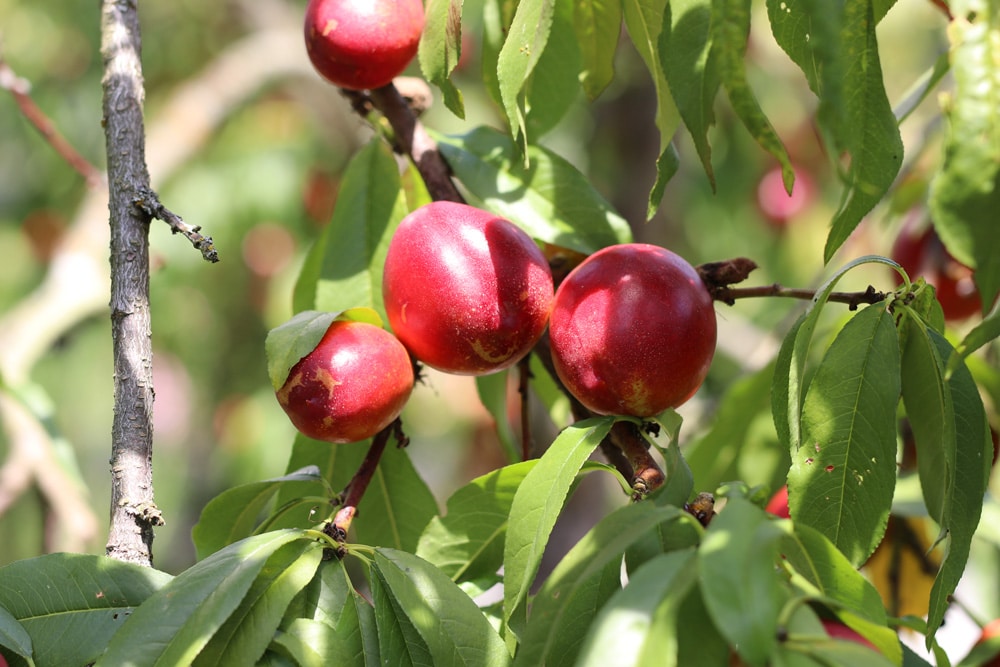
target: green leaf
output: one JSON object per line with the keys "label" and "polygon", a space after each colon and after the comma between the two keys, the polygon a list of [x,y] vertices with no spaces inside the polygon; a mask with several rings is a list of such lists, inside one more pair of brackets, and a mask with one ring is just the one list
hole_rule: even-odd
{"label": "green leaf", "polygon": [[539,137],[557,127],[575,101],[579,100],[581,62],[580,47],[573,32],[573,0],[555,0],[553,19],[548,42],[542,55],[525,87],[525,119],[528,136]]}
{"label": "green leaf", "polygon": [[588,254],[607,246],[632,241],[628,224],[594,188],[583,174],[555,153],[538,146],[529,146],[527,153],[531,165],[527,168],[516,158],[514,145],[509,138],[491,128],[479,127],[465,135],[454,137],[438,136],[439,150],[460,181],[484,208],[517,224],[533,238]]}
{"label": "green leaf", "polygon": [[576,2],[573,15],[573,25],[574,33],[582,58],[582,69],[580,79],[587,97],[592,101],[598,97],[614,77],[614,60],[623,19],[622,0],[593,0],[588,2]]}
{"label": "green leaf", "polygon": [[97,662],[97,666],[130,664],[138,666],[190,664],[226,621],[237,609],[270,557],[284,545],[306,538],[305,531],[289,529],[252,537],[228,546],[196,564],[173,579],[154,593],[129,616],[122,628],[113,636],[105,652]]}
{"label": "green leaf", "polygon": [[279,633],[272,642],[272,649],[279,650],[281,654],[293,660],[293,664],[303,667],[324,667],[328,665],[364,665],[363,659],[342,643],[337,641],[336,632],[334,628],[322,622],[306,618],[301,618],[293,620],[289,627]]}
{"label": "green leaf", "polygon": [[26,659],[29,665],[34,665],[32,658],[32,643],[30,635],[12,614],[0,604],[0,645]]}
{"label": "green leaf", "polygon": [[901,389],[903,401],[913,432],[917,455],[917,464],[921,489],[929,515],[940,524],[946,508],[946,500],[955,481],[956,434],[955,425],[955,408],[944,379],[944,364],[932,339],[930,331],[924,324],[907,315],[902,325],[900,334],[904,344],[902,352]]}
{"label": "green leaf", "polygon": [[690,520],[689,516],[677,507],[638,503],[623,507],[606,516],[577,543],[555,568],[532,602],[529,618],[523,632],[523,639],[516,655],[515,665],[529,667],[537,665],[573,665],[586,638],[585,630],[603,605],[621,586],[621,563],[625,550],[655,527],[665,522]]}
{"label": "green leaf", "polygon": [[475,377],[476,386],[480,401],[493,418],[495,432],[509,461],[514,462],[521,460],[521,444],[515,433],[508,414],[508,381],[511,373],[507,370],[497,373]]}
{"label": "green leaf", "polygon": [[829,262],[835,252],[847,239],[862,219],[882,198],[894,181],[902,163],[903,147],[896,119],[885,92],[875,29],[877,21],[870,0],[845,0],[841,41],[844,63],[844,88],[851,93],[844,96],[845,123],[840,130],[845,137],[844,143],[851,157],[846,189],[832,223],[824,252],[824,261]]}
{"label": "green leaf", "polygon": [[455,583],[439,570],[413,554],[392,549],[377,549],[373,569],[382,584],[422,638],[436,667],[448,667],[452,665],[503,665],[509,663],[510,657],[503,641],[473,601]]}
{"label": "green leaf", "polygon": [[969,332],[957,347],[957,354],[948,360],[948,371],[953,370],[961,360],[966,358],[974,352],[1000,336],[1000,308],[996,308]]}
{"label": "green leaf", "polygon": [[382,277],[385,255],[394,230],[408,211],[397,164],[390,150],[382,139],[375,137],[353,157],[343,175],[332,220],[326,227],[308,254],[294,290],[292,309],[296,312],[311,310],[337,312],[362,306],[374,309],[383,320],[387,320],[382,301]]}
{"label": "green leaf", "polygon": [[843,3],[826,0],[767,0],[767,10],[774,37],[778,44],[804,73],[810,88],[819,98],[817,118],[825,134],[832,138],[832,146],[834,151],[846,141],[840,136],[845,123],[843,67],[844,63],[841,54],[841,31],[843,20]]}
{"label": "green leaf", "polygon": [[268,374],[275,391],[280,390],[285,383],[291,370],[298,362],[315,349],[337,316],[336,312],[303,311],[297,314],[289,320],[268,333],[265,343],[265,348],[268,364]]}
{"label": "green leaf", "polygon": [[200,560],[229,544],[254,534],[262,511],[277,493],[287,485],[286,491],[292,494],[323,493],[326,488],[318,467],[311,465],[280,477],[242,485],[228,489],[214,498],[204,507],[198,522],[192,529],[192,538],[196,551],[196,557]]}
{"label": "green leaf", "polygon": [[625,23],[631,39],[652,77],[657,99],[656,124],[660,137],[660,149],[657,161],[657,178],[651,190],[647,207],[647,219],[651,219],[660,205],[666,184],[678,169],[679,159],[671,141],[682,120],[669,87],[666,68],[673,59],[663,40],[669,37],[670,30],[664,30],[670,19],[670,5],[664,0],[624,0],[623,6]]}
{"label": "green leaf", "polygon": [[699,579],[706,606],[718,630],[750,665],[764,665],[775,648],[778,616],[784,597],[775,567],[782,532],[760,508],[740,497],[730,497],[725,508],[709,525],[699,551]]}
{"label": "green leaf", "polygon": [[758,144],[778,160],[781,165],[784,185],[787,192],[791,193],[794,180],[794,169],[784,146],[770,122],[764,114],[746,78],[744,58],[750,26],[750,16],[751,0],[712,0],[711,33],[713,53],[717,58],[722,85],[727,92],[733,110]]}
{"label": "green leaf", "polygon": [[[951,486],[941,523],[948,534],[948,547],[931,591],[927,634],[930,639],[941,624],[949,600],[965,570],[969,555],[971,543],[982,513],[983,499],[991,469],[993,446],[984,406],[977,386],[966,366],[962,364],[955,369],[947,379],[947,388],[951,395],[954,408],[955,441],[957,445],[954,461],[954,482]],[[950,343],[940,334],[929,329],[930,336],[941,358],[948,358],[953,352]]]}
{"label": "green leaf", "polygon": [[799,318],[785,337],[775,363],[774,380],[772,387],[772,411],[779,440],[793,452],[801,446],[801,414],[803,397],[808,386],[805,380],[805,368],[811,343],[822,309],[839,280],[851,270],[865,263],[881,263],[894,268],[900,268],[897,263],[884,257],[869,255],[854,259],[839,269],[817,291],[805,313]]}
{"label": "green leaf", "polygon": [[[358,507],[358,512],[366,518],[353,524],[354,537],[357,542],[373,546],[389,546],[406,550],[414,550],[421,534],[432,517],[438,514],[437,502],[427,485],[413,466],[406,449],[389,446],[385,450],[368,488]],[[317,465],[322,475],[333,489],[344,489],[363,460],[370,441],[333,446],[298,434],[294,443],[288,469],[296,469],[309,465]],[[311,518],[305,510],[294,521],[278,522],[274,526],[297,525],[307,521],[309,525],[326,517]],[[296,499],[297,496],[283,486],[278,492],[277,507]]]}
{"label": "green leaf", "polygon": [[948,35],[952,43],[950,54],[955,90],[944,102],[944,112],[948,119],[943,165],[931,184],[930,204],[935,227],[950,252],[960,261],[976,269],[975,278],[985,308],[993,304],[1000,286],[1000,236],[996,232],[996,212],[1000,202],[1000,120],[996,113],[996,101],[1000,94],[1000,5],[995,0],[953,0],[949,5],[956,20],[949,25]]}
{"label": "green leaf", "polygon": [[730,647],[719,632],[707,609],[700,587],[693,587],[683,601],[674,623],[658,622],[657,626],[663,634],[675,633],[678,641],[678,667],[701,664],[708,665],[726,665],[731,659]]}
{"label": "green leaf", "polygon": [[900,350],[893,320],[882,303],[863,309],[844,326],[825,355],[808,389],[802,409],[802,444],[792,454],[792,464],[788,478],[790,509],[793,519],[814,527],[829,538],[855,566],[860,566],[882,539],[891,503],[896,475],[896,408],[900,394]]}
{"label": "green leaf", "polygon": [[525,477],[514,496],[511,506],[503,562],[505,575],[504,598],[504,620],[516,630],[524,620],[524,603],[535,576],[551,531],[561,511],[571,486],[583,464],[609,432],[614,418],[594,418],[581,421],[563,430]]}
{"label": "green leaf", "polygon": [[388,587],[380,576],[374,571],[369,578],[376,621],[379,657],[385,664],[403,667],[436,667],[426,643]]}
{"label": "green leaf", "polygon": [[463,0],[427,0],[425,8],[425,27],[420,40],[418,55],[419,63],[424,77],[442,91],[446,107],[460,118],[465,119],[463,96],[450,80],[450,76],[460,59],[462,46],[462,20]]}
{"label": "green leaf", "polygon": [[506,466],[475,479],[453,493],[447,502],[446,515],[432,518],[421,536],[415,554],[433,564],[456,582],[469,581],[494,575],[503,563],[504,542],[510,510],[516,491],[527,474],[535,467],[537,459]]}
{"label": "green leaf", "polygon": [[663,29],[659,37],[659,50],[661,66],[677,109],[692,139],[711,186],[715,191],[715,178],[711,160],[711,147],[708,141],[708,130],[715,122],[713,107],[715,98],[721,82],[721,76],[717,60],[713,52],[712,35],[712,0],[678,0],[670,3],[663,15]]}
{"label": "green leaf", "polygon": [[520,98],[524,87],[547,45],[554,17],[556,0],[520,0],[506,38],[498,56],[497,75],[500,95],[513,138],[521,136],[526,147],[527,139],[524,112]]}
{"label": "green leaf", "polygon": [[0,568],[0,609],[6,609],[5,620],[14,619],[15,624],[4,623],[3,643],[23,655],[28,652],[39,667],[89,663],[99,656],[110,639],[138,607],[172,578],[166,573],[104,557],[59,553],[14,562]]}
{"label": "green leaf", "polygon": [[198,655],[193,664],[197,666],[212,667],[225,664],[246,665],[255,663],[265,652],[291,601],[311,580],[321,561],[323,550],[314,543],[300,540],[283,545],[272,554],[238,606]]}
{"label": "green leaf", "polygon": [[601,667],[612,664],[618,667],[637,667],[654,664],[660,667],[677,667],[677,643],[676,622],[681,605],[687,594],[696,583],[697,571],[696,552],[692,549],[660,555],[649,561],[629,577],[628,585],[614,594],[603,607],[586,635],[579,662],[582,667]]}

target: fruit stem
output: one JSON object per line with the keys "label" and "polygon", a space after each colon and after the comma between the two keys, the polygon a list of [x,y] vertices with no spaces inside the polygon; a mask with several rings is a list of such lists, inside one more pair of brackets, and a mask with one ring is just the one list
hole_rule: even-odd
{"label": "fruit stem", "polygon": [[647,442],[640,432],[638,427],[633,421],[619,421],[612,426],[609,436],[611,440],[624,454],[633,471],[632,480],[633,492],[632,501],[640,500],[646,495],[661,486],[665,481],[665,475],[649,452]]}
{"label": "fruit stem", "polygon": [[436,142],[430,137],[412,109],[396,88],[394,84],[390,83],[383,87],[370,91],[370,98],[374,106],[383,114],[395,132],[398,151],[410,156],[419,171],[432,198],[438,201],[442,200],[466,203],[451,178],[450,170],[438,150]]}
{"label": "fruit stem", "polygon": [[530,368],[530,355],[523,358],[518,364],[519,378],[518,391],[521,403],[520,408],[520,416],[522,457],[521,460],[524,461],[531,459],[532,450],[530,417],[528,395],[529,382],[532,376]]}
{"label": "fruit stem", "polygon": [[364,495],[376,470],[382,455],[387,445],[390,435],[395,434],[399,446],[405,446],[406,439],[402,432],[401,422],[399,417],[375,435],[371,445],[363,461],[343,491],[338,497],[340,508],[333,519],[331,535],[340,542],[345,541],[352,522],[357,513],[357,507]]}

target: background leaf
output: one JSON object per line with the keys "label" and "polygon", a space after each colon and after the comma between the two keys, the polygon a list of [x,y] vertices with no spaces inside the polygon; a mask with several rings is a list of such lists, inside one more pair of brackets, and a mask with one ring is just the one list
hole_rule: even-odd
{"label": "background leaf", "polygon": [[433,564],[457,583],[494,575],[503,564],[504,542],[509,514],[516,491],[525,477],[536,466],[536,459],[506,466],[473,480],[453,493],[447,502],[446,515],[432,519],[421,536],[415,554]]}
{"label": "background leaf", "polygon": [[573,30],[582,58],[582,69],[579,76],[585,93],[590,100],[596,99],[612,80],[614,75],[614,61],[623,19],[622,0],[593,0],[588,2],[576,2],[573,13]]}
{"label": "background leaf", "polygon": [[285,490],[290,495],[307,493],[320,494],[326,489],[317,466],[311,465],[278,478],[241,485],[228,489],[211,500],[205,507],[198,522],[191,532],[198,559],[203,559],[227,545],[251,535],[257,526],[262,510],[283,487],[288,486]]}
{"label": "background leaf", "polygon": [[517,159],[513,142],[507,137],[489,128],[481,127],[461,137],[438,137],[440,151],[460,181],[485,208],[517,224],[533,238],[588,254],[606,246],[631,241],[631,232],[627,224],[579,171],[554,153],[538,146],[528,147],[530,166],[526,167]]}
{"label": "background leaf", "polygon": [[614,418],[592,418],[577,423],[564,429],[525,477],[514,496],[511,506],[503,559],[505,576],[504,597],[504,619],[516,630],[523,625],[523,605],[538,568],[551,531],[562,509],[571,486],[584,462],[609,432]]}
{"label": "background leaf", "polygon": [[526,146],[527,138],[524,114],[519,97],[528,79],[540,59],[549,39],[557,0],[521,0],[517,5],[516,12],[498,57],[497,76],[502,103],[513,137],[521,136]]}
{"label": "background leaf", "polygon": [[[892,499],[896,476],[896,408],[900,393],[900,353],[893,319],[881,303],[859,311],[842,329],[825,355],[807,391],[802,411],[802,445],[792,452],[792,464],[788,479],[790,512],[794,520],[812,526],[828,537],[855,566],[860,566],[882,538]],[[864,513],[855,512],[858,507],[867,508]]]}
{"label": "background leaf", "polygon": [[555,0],[551,31],[547,44],[525,87],[525,119],[528,135],[534,141],[556,127],[580,96],[581,59],[580,48],[573,31],[574,0]]}
{"label": "background leaf", "polygon": [[[33,650],[34,663],[40,667],[88,663],[96,659],[112,637],[136,609],[152,595],[171,581],[170,575],[153,569],[98,556],[58,553],[13,562],[0,569],[0,604],[21,626],[10,626],[6,632],[15,643],[11,648]],[[26,645],[23,632],[31,639]]]}
{"label": "background leaf", "polygon": [[333,217],[310,250],[298,278],[293,295],[293,308],[295,312],[310,310],[337,312],[360,306],[373,308],[383,320],[387,321],[382,299],[382,277],[385,255],[394,230],[408,211],[397,163],[386,143],[379,137],[374,137],[352,158],[344,174],[338,191]]}

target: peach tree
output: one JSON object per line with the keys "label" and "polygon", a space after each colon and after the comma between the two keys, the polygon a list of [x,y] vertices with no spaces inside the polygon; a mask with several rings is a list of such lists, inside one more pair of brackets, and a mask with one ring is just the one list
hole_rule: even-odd
{"label": "peach tree", "polygon": [[[292,296],[294,317],[269,333],[263,353],[276,398],[298,430],[284,468],[265,480],[230,488],[207,503],[192,533],[198,562],[175,576],[149,567],[158,510],[150,497],[112,496],[147,558],[141,565],[109,545],[109,555],[50,554],[0,567],[0,653],[10,665],[752,665],[839,666],[927,665],[916,644],[941,665],[953,663],[936,638],[968,566],[989,492],[1000,389],[994,340],[1000,333],[995,304],[1000,286],[1000,132],[995,101],[1000,95],[1000,1],[934,0],[929,29],[947,33],[948,48],[901,100],[890,100],[877,29],[895,0],[481,0],[312,0],[304,10],[303,53],[367,123],[372,135],[346,167],[331,220],[305,257]],[[728,187],[712,153],[738,133],[752,138],[776,167],[759,189],[776,238],[789,233],[821,177],[802,172],[756,94],[747,53],[763,36],[799,70],[811,104],[810,123],[838,200],[822,237],[808,247],[827,268],[807,289],[754,283],[755,257],[718,257],[694,266],[673,249],[635,239],[645,220],[625,220],[589,175],[545,139],[574,126],[573,100],[593,101],[615,89],[617,53],[633,48],[655,86],[645,132],[655,146],[655,175],[641,208],[647,219],[672,208],[671,185],[689,162],[714,189]],[[441,506],[408,455],[406,402],[430,371],[474,376],[478,399],[493,418],[506,462],[458,487]],[[553,545],[552,532],[584,477],[604,477],[619,490],[616,501],[567,549]],[[801,304],[775,325],[775,344],[761,363],[740,365],[738,311],[752,298]],[[912,211],[898,242],[858,252],[857,233],[885,208]],[[900,127],[941,90],[932,143],[908,146]],[[129,179],[115,177],[116,71],[109,67],[105,85],[111,195]],[[423,120],[429,82],[462,131],[444,133]],[[123,205],[136,216],[171,217],[152,191],[135,186]],[[492,105],[493,122],[473,122],[464,98],[475,86]],[[178,226],[210,259],[212,239]],[[918,578],[925,583],[915,607],[900,594]],[[905,550],[924,567],[913,579],[900,564]],[[456,76],[471,49],[481,70]],[[982,643],[969,659],[987,660],[998,648]],[[870,285],[847,292],[860,274]],[[540,575],[547,552],[558,561]]]}

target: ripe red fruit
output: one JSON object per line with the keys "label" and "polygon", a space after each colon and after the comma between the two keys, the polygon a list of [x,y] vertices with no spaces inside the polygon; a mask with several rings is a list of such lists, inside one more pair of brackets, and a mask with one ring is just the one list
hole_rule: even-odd
{"label": "ripe red fruit", "polygon": [[782,518],[790,518],[788,499],[788,489],[786,484],[780,488],[772,497],[767,504],[765,510],[769,513]]}
{"label": "ripe red fruit", "polygon": [[455,374],[482,375],[508,368],[525,356],[543,334],[553,302],[553,284],[550,269],[541,251],[527,234],[507,220],[471,206],[439,200],[410,213],[399,225],[388,247],[383,279],[383,295],[388,318],[395,334],[419,360],[437,369]]}
{"label": "ripe red fruit", "polygon": [[412,364],[406,350],[394,336],[380,327],[368,323],[351,321],[334,321],[314,349],[293,366],[285,383],[276,393],[278,401],[298,430],[310,438],[337,443],[355,442],[371,437],[390,424],[401,412],[412,390],[414,379]]}
{"label": "ripe red fruit", "polygon": [[695,269],[683,259],[665,248],[643,244],[628,244],[609,247],[595,253],[570,273],[557,291],[550,323],[551,347],[555,368],[565,387],[589,409],[600,414],[624,414],[647,418],[686,402],[700,386],[708,371],[715,350],[717,327],[713,301]]}
{"label": "ripe red fruit", "polygon": [[822,620],[822,624],[829,637],[851,641],[868,647],[875,651],[879,650],[873,644],[864,637],[849,627],[837,621],[827,620]]}
{"label": "ripe red fruit", "polygon": [[974,281],[972,269],[962,264],[948,252],[932,226],[915,217],[911,217],[903,226],[892,248],[891,257],[902,266],[912,280],[920,276],[936,288],[936,295],[947,320],[961,320],[981,312],[981,301]]}
{"label": "ripe red fruit", "polygon": [[421,0],[310,0],[306,10],[304,31],[307,53],[314,66],[321,75],[337,86],[357,90],[378,88],[389,83],[404,70],[416,54],[424,25],[424,14]]}

